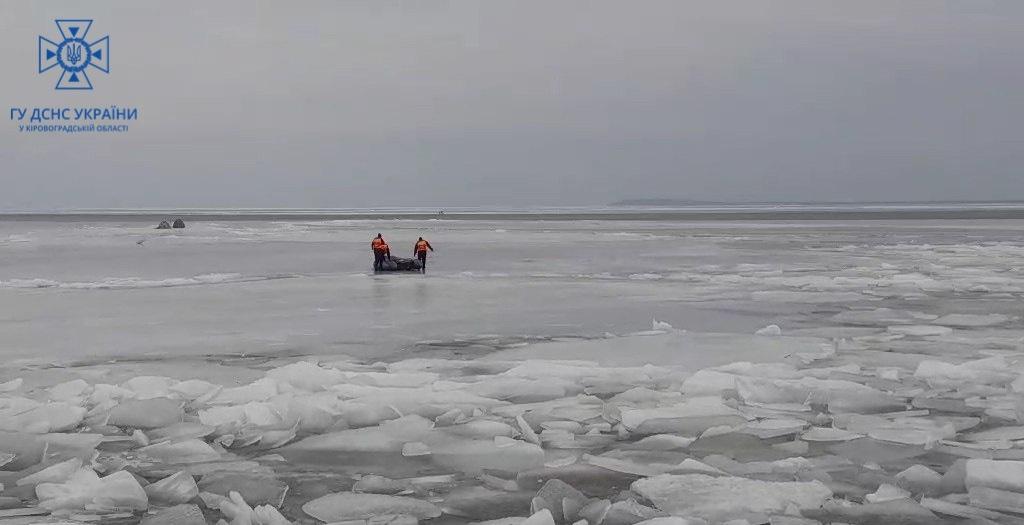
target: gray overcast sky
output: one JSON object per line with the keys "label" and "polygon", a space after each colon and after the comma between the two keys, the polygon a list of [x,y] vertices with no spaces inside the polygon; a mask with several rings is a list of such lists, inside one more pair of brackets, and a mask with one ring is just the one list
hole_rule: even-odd
{"label": "gray overcast sky", "polygon": [[[0,46],[4,61],[0,84],[0,209],[55,209],[107,207],[300,207],[589,205],[635,196],[715,200],[916,200],[1024,198],[1024,0],[952,0],[726,0],[278,1],[205,0],[88,2],[74,1],[0,3]],[[111,75],[92,72],[92,92],[54,92],[57,72],[36,73],[37,34],[55,38],[54,18],[93,18],[90,39],[110,34]],[[141,119],[124,135],[20,134],[8,115],[10,107],[110,106],[139,107]]]}

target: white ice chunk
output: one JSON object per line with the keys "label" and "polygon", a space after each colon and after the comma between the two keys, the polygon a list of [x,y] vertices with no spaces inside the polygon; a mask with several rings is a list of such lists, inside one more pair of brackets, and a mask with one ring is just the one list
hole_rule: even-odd
{"label": "white ice chunk", "polygon": [[352,492],[360,492],[382,494],[397,494],[409,490],[412,485],[404,480],[395,480],[382,476],[369,474],[361,477],[352,487]]}
{"label": "white ice chunk", "polygon": [[48,389],[48,395],[51,400],[76,402],[80,398],[87,395],[91,385],[82,379],[76,379],[70,381],[64,382],[53,386]]}
{"label": "white ice chunk", "polygon": [[335,522],[353,520],[364,520],[383,515],[407,515],[422,519],[434,518],[441,515],[441,509],[432,503],[409,497],[362,493],[343,492],[325,495],[310,501],[302,506],[302,510],[311,517],[327,522]]}
{"label": "white ice chunk", "polygon": [[878,440],[913,445],[930,445],[945,439],[949,439],[956,435],[956,428],[951,422],[920,417],[902,417],[890,419],[884,417],[855,414],[836,418],[836,424],[852,432],[861,433]]}
{"label": "white ice chunk", "polygon": [[556,525],[551,511],[545,508],[535,513],[519,524],[521,525]]}
{"label": "white ice chunk", "polygon": [[41,483],[36,486],[36,494],[39,501],[39,506],[50,510],[65,509],[79,509],[92,502],[94,494],[98,491],[100,484],[99,477],[91,468],[83,468],[78,470],[66,481],[62,483]]}
{"label": "white ice chunk", "polygon": [[745,433],[754,435],[763,439],[767,439],[799,433],[808,425],[806,421],[797,419],[765,419],[747,423],[740,431]]}
{"label": "white ice chunk", "polygon": [[278,382],[272,378],[266,377],[244,386],[222,389],[208,401],[210,404],[219,405],[236,405],[245,403],[266,401],[279,393]]}
{"label": "white ice chunk", "polygon": [[311,451],[387,452],[400,452],[407,441],[426,441],[433,428],[433,423],[423,417],[412,415],[390,421],[386,421],[378,426],[344,430],[308,437],[286,446],[284,450]]}
{"label": "white ice chunk", "polygon": [[439,375],[432,372],[368,372],[347,372],[345,375],[345,381],[353,384],[382,387],[413,388],[424,387],[433,383],[439,379]]}
{"label": "white ice chunk", "polygon": [[521,431],[525,440],[536,445],[541,445],[541,440],[535,431],[523,417],[522,415],[517,415],[515,419],[520,431]]}
{"label": "white ice chunk", "polygon": [[196,463],[220,459],[221,455],[207,443],[199,439],[190,439],[178,442],[162,442],[140,448],[139,452],[153,458],[158,459],[166,463]]}
{"label": "white ice chunk", "polygon": [[380,424],[388,420],[393,420],[403,415],[394,407],[387,404],[374,402],[371,398],[364,401],[339,401],[332,408],[350,428],[373,426]]}
{"label": "white ice chunk", "polygon": [[250,402],[242,405],[224,406],[215,406],[198,412],[199,419],[202,424],[217,427],[250,425],[263,428],[279,427],[286,424],[275,406],[269,403],[257,402]]}
{"label": "white ice chunk", "polygon": [[83,468],[76,471],[65,483],[41,483],[36,486],[36,494],[41,507],[51,510],[66,509],[71,510],[82,509],[89,505],[105,508],[122,508],[145,511],[148,507],[148,498],[136,479],[128,471],[119,471],[100,479],[92,469]]}
{"label": "white ice chunk", "polygon": [[133,475],[126,471],[119,471],[99,479],[101,480],[98,490],[93,499],[93,505],[100,508],[119,509],[146,510],[149,506],[148,498],[142,487]]}
{"label": "white ice chunk", "polygon": [[959,366],[935,360],[924,360],[920,362],[914,374],[915,377],[925,380],[934,387],[958,387],[963,384],[1005,385],[1016,379],[1018,375],[1001,356],[962,363]]}
{"label": "white ice chunk", "polygon": [[777,336],[782,335],[781,328],[775,324],[771,324],[766,326],[755,331],[755,335],[773,336]]}
{"label": "white ice chunk", "polygon": [[795,457],[772,461],[755,461],[742,463],[720,455],[709,455],[704,458],[706,462],[730,474],[740,476],[750,476],[770,474],[775,475],[784,475],[789,478],[799,472],[811,469],[815,465],[812,461],[802,457]]}
{"label": "white ice chunk", "polygon": [[296,388],[311,391],[323,390],[332,385],[342,382],[345,378],[344,373],[334,368],[326,368],[307,361],[301,361],[267,371],[266,376],[281,383],[286,383]]}
{"label": "white ice chunk", "polygon": [[1011,512],[1020,514],[1024,514],[1024,494],[1014,491],[1004,490],[983,486],[968,487],[969,501],[972,506],[977,507],[994,510]]}
{"label": "white ice chunk", "polygon": [[187,502],[198,496],[199,490],[193,476],[183,471],[179,472],[145,486],[144,490],[152,502],[164,504],[177,504]]}
{"label": "white ice chunk", "polygon": [[484,419],[476,419],[452,426],[446,427],[444,431],[461,436],[478,439],[486,439],[498,436],[514,437],[517,432],[512,426],[501,421],[488,420]]}
{"label": "white ice chunk", "polygon": [[280,416],[282,423],[298,421],[300,430],[307,432],[323,432],[333,427],[340,414],[338,407],[340,403],[336,395],[329,392],[319,392],[311,394],[284,394],[271,398],[270,403]]}
{"label": "white ice chunk", "polygon": [[137,376],[126,381],[121,385],[125,388],[134,392],[139,399],[147,399],[161,397],[168,397],[172,394],[171,387],[178,382],[168,377],[156,376]]}
{"label": "white ice chunk", "polygon": [[674,406],[643,409],[633,409],[625,408],[621,410],[622,425],[631,432],[642,434],[674,433],[695,436],[711,427],[724,425],[733,426],[745,423],[746,419],[736,410],[726,405],[717,397],[700,397],[689,399],[682,403]]}
{"label": "white ice chunk", "polygon": [[555,378],[535,379],[497,376],[499,377],[489,377],[485,380],[468,385],[462,384],[454,384],[461,388],[483,397],[520,403],[526,403],[550,400],[565,397],[571,394],[579,393],[582,389],[573,382]]}
{"label": "white ice chunk", "polygon": [[[270,505],[260,505],[254,508],[252,517],[249,521],[254,525],[292,525],[292,522],[288,520],[274,507]],[[396,522],[394,525],[403,525]]]}
{"label": "white ice chunk", "polygon": [[851,381],[831,379],[819,379],[812,377],[805,377],[798,379],[768,379],[753,377],[739,377],[737,381],[737,389],[740,396],[747,404],[758,405],[795,405],[815,403],[827,405],[831,412],[876,412],[903,408],[903,404],[888,394],[865,385]]}
{"label": "white ice chunk", "polygon": [[985,487],[1020,492],[1024,492],[1024,461],[977,459],[969,459],[966,463],[966,471],[965,484],[968,488],[975,487]]}
{"label": "white ice chunk", "polygon": [[598,388],[612,386],[616,387],[618,392],[623,392],[633,387],[650,385],[660,378],[671,375],[671,371],[664,368],[648,365],[640,367],[601,367],[596,363],[587,361],[528,360],[504,372],[501,376],[541,379],[555,379],[579,384],[588,387]]}
{"label": "white ice chunk", "polygon": [[92,392],[89,394],[88,402],[94,405],[99,405],[110,406],[125,399],[135,398],[137,394],[131,390],[120,386],[100,383],[93,386]]}
{"label": "white ice chunk", "polygon": [[690,446],[697,438],[679,436],[671,434],[655,434],[644,438],[634,443],[633,447],[638,449],[649,450],[673,450],[684,449]]}
{"label": "white ice chunk", "polygon": [[665,474],[635,481],[630,489],[648,499],[660,509],[674,515],[689,517],[698,517],[714,521],[724,521],[753,513],[768,514],[785,514],[788,509],[810,509],[820,507],[833,493],[819,481],[805,482],[775,482],[755,480],[738,477],[716,477],[698,474],[679,475]]}
{"label": "white ice chunk", "polygon": [[57,463],[35,473],[24,477],[17,480],[16,486],[35,485],[42,483],[61,483],[67,480],[82,467],[83,463],[80,458],[74,458],[58,463]]}
{"label": "white ice chunk", "polygon": [[191,401],[206,396],[222,388],[218,385],[206,381],[195,379],[191,379],[176,383],[170,387],[170,390],[179,397]]}
{"label": "white ice chunk", "polygon": [[896,484],[900,487],[910,491],[915,494],[932,494],[937,492],[942,482],[942,475],[935,471],[922,465],[914,465],[900,472],[895,476]]}
{"label": "white ice chunk", "polygon": [[735,390],[737,375],[716,370],[710,369],[704,369],[698,371],[683,381],[682,392],[689,396],[700,396],[717,395],[726,390]]}
{"label": "white ice chunk", "polygon": [[911,493],[894,485],[883,482],[874,493],[865,496],[865,501],[872,503],[880,503],[886,501],[908,498],[911,496]]}
{"label": "white ice chunk", "polygon": [[259,449],[266,450],[276,448],[284,445],[293,440],[296,436],[300,424],[297,421],[294,426],[288,429],[276,430],[265,430],[260,433]]}
{"label": "white ice chunk", "polygon": [[673,330],[673,326],[667,322],[659,321],[655,318],[656,319],[652,319],[652,330],[659,331],[669,331]]}
{"label": "white ice chunk", "polygon": [[0,430],[18,432],[24,432],[40,434],[72,430],[82,422],[86,414],[86,408],[64,402],[56,402],[40,404],[26,399],[27,404],[19,407],[0,409]]}
{"label": "white ice chunk", "polygon": [[691,458],[688,458],[684,460],[676,467],[677,473],[688,473],[714,475],[726,475],[725,472],[717,468]]}
{"label": "white ice chunk", "polygon": [[231,520],[230,525],[291,525],[290,521],[283,517],[278,510],[268,504],[252,508],[237,491],[230,491],[227,498],[221,498],[218,505],[220,511]]}
{"label": "white ice chunk", "polygon": [[349,384],[332,385],[331,390],[341,397],[375,405],[392,407],[404,415],[415,414],[427,417],[435,417],[453,408],[471,411],[476,408],[490,408],[506,404],[505,402],[457,390],[447,390],[437,391],[429,387],[408,388],[392,387],[379,387]]}
{"label": "white ice chunk", "polygon": [[684,381],[682,391],[689,396],[716,395],[726,390],[735,390],[737,378],[752,377],[760,379],[795,379],[801,377],[801,372],[789,365],[781,363],[762,363],[737,362],[709,369],[703,369],[696,372]]}

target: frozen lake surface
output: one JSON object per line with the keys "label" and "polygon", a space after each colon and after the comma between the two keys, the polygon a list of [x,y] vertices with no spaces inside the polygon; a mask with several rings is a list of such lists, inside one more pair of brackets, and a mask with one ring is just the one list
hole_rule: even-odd
{"label": "frozen lake surface", "polygon": [[[883,307],[941,315],[948,313],[1018,313],[1017,295],[1021,290],[1022,223],[1014,221],[955,221],[756,224],[601,221],[391,221],[247,222],[195,223],[184,231],[156,231],[147,223],[0,222],[0,337],[7,357],[41,357],[68,360],[105,356],[265,353],[347,354],[360,357],[401,354],[420,342],[459,343],[485,335],[509,338],[622,334],[649,328],[652,317],[691,331],[749,333],[767,324],[829,336],[842,332],[828,317],[847,310]],[[371,275],[368,238],[382,231],[397,253],[407,257],[417,236],[424,235],[435,244],[427,275]]]}
{"label": "frozen lake surface", "polygon": [[[745,520],[752,523],[1024,523],[1023,297],[1024,291],[1024,220],[694,222],[595,220],[215,220],[193,223],[184,231],[156,231],[146,222],[107,219],[100,221],[0,221],[0,441],[0,516],[37,513],[19,524],[51,520],[130,522],[198,511],[200,522],[279,523],[276,508],[292,522],[467,522],[530,516],[530,525],[586,519],[589,525],[627,525],[671,515],[671,525]],[[435,246],[426,274],[372,275],[369,240],[381,231],[397,255],[408,256],[420,234]],[[257,511],[228,498],[233,490]]]}

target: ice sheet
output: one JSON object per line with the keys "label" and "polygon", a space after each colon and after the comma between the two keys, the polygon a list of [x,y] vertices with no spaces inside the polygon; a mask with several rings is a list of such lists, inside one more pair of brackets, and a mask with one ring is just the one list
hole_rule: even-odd
{"label": "ice sheet", "polygon": [[1024,485],[1020,484],[1024,335],[1018,305],[1024,286],[1016,229],[1001,223],[695,225],[603,222],[588,224],[437,222],[428,231],[439,250],[429,275],[375,277],[365,274],[365,229],[413,236],[426,226],[402,222],[198,224],[189,232],[160,235],[136,225],[0,224],[6,259],[0,278],[0,331],[7,360],[0,372],[0,503],[55,512],[54,519],[141,519],[144,509],[195,518],[194,503],[212,519],[276,525],[284,520],[310,519],[303,506],[334,493],[312,509],[331,519],[405,525],[444,512],[455,520],[504,518],[542,523],[698,523],[704,518],[790,523],[813,521],[932,523],[951,517],[975,517],[1010,523],[1006,514],[1024,511]]}

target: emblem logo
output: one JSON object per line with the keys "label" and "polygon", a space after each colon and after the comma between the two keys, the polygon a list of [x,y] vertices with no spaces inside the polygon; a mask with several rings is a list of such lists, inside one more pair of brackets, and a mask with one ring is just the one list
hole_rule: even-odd
{"label": "emblem logo", "polygon": [[91,42],[87,41],[87,35],[93,21],[89,19],[56,19],[56,23],[62,40],[58,43],[41,36],[38,41],[38,73],[43,73],[55,67],[60,67],[61,74],[55,87],[58,90],[92,90],[92,84],[87,74],[87,68],[92,67],[109,74],[109,35]]}

